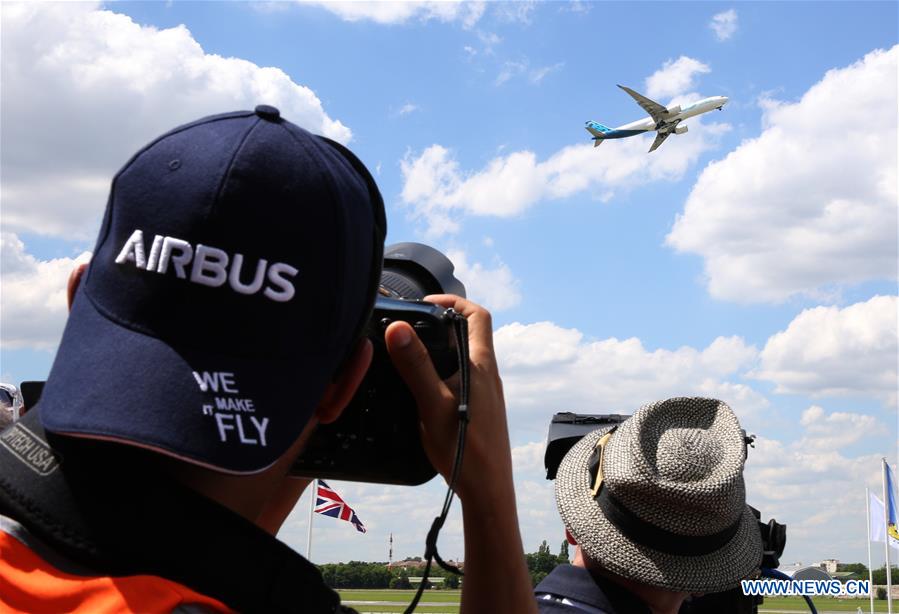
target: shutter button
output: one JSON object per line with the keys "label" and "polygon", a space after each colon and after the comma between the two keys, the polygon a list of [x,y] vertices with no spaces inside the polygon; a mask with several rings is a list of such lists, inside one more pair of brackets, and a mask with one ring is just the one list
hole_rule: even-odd
{"label": "shutter button", "polygon": [[277,121],[280,117],[280,111],[275,107],[268,105],[259,105],[255,107],[255,114],[264,119],[271,121]]}

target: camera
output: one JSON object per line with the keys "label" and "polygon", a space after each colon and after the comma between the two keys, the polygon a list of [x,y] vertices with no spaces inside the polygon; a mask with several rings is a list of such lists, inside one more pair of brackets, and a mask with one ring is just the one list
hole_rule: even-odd
{"label": "camera", "polygon": [[[373,312],[363,332],[372,340],[374,352],[371,365],[355,395],[338,420],[329,424],[320,424],[289,472],[293,476],[408,485],[420,485],[437,475],[422,446],[415,400],[393,366],[386,349],[384,333],[388,325],[395,321],[408,321],[426,347],[437,372],[443,380],[451,376],[459,369],[459,358],[453,334],[455,312],[422,300],[426,295],[446,293],[466,297],[465,287],[455,276],[453,263],[438,250],[419,243],[400,243],[385,247],[383,268]],[[44,382],[25,382],[21,387],[26,407],[35,406]]]}
{"label": "camera", "polygon": [[23,406],[22,394],[17,387],[11,384],[0,383],[0,431],[8,425],[18,420],[21,414]]}
{"label": "camera", "polygon": [[422,300],[426,295],[448,293],[465,297],[465,286],[455,278],[452,261],[435,249],[419,243],[401,243],[386,247],[378,295],[365,333],[372,341],[374,352],[372,363],[353,399],[334,423],[319,425],[302,453],[292,466],[291,474],[296,476],[406,485],[419,485],[437,475],[423,449],[415,400],[392,364],[385,345],[384,332],[393,321],[405,321],[411,325],[425,346],[440,377],[445,380],[459,369],[457,350],[453,334],[453,311]]}
{"label": "camera", "polygon": [[[554,415],[550,423],[544,460],[547,479],[551,480],[555,479],[559,465],[567,453],[582,437],[595,430],[606,427],[610,428],[624,422],[630,415],[618,414],[577,414],[569,412],[561,412]],[[744,596],[739,586],[727,591],[691,597],[679,611],[683,614],[717,614],[721,612],[736,614],[757,614],[759,605],[764,599],[760,596]],[[776,569],[786,544],[786,526],[772,519],[765,523],[760,520],[761,512],[749,506],[757,520],[762,542],[762,568]],[[747,436],[744,430],[744,440],[748,446],[754,441],[754,436]]]}
{"label": "camera", "polygon": [[554,415],[551,421],[544,458],[544,463],[546,471],[546,479],[554,481],[559,465],[567,453],[580,439],[589,433],[603,427],[612,427],[626,420],[630,415],[615,414],[591,415],[562,412]]}

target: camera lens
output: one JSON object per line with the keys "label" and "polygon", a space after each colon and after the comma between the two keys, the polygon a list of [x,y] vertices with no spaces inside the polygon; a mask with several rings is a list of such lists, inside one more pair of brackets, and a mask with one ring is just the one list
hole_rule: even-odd
{"label": "camera lens", "polygon": [[396,272],[388,270],[386,268],[382,271],[381,282],[381,286],[391,297],[420,300],[430,293],[414,277],[405,275],[401,272]]}
{"label": "camera lens", "polygon": [[416,300],[420,300],[430,294],[454,294],[462,297],[466,296],[464,285],[454,277],[454,266],[448,258],[436,249],[417,243],[400,243],[385,247],[383,272],[381,278],[381,287],[390,297]]}

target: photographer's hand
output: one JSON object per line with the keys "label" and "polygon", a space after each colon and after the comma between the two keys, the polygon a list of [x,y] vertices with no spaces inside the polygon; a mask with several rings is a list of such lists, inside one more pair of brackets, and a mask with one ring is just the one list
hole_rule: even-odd
{"label": "photographer's hand", "polygon": [[[455,488],[462,502],[465,537],[465,579],[463,585],[462,612],[536,612],[536,604],[525,564],[516,511],[510,447],[501,380],[498,373],[493,345],[491,315],[482,307],[454,295],[433,295],[424,300],[458,311],[468,319],[470,367],[470,417],[462,466]],[[458,426],[458,397],[437,374],[424,346],[406,322],[395,322],[388,327],[385,337],[393,363],[413,393],[418,405],[424,447],[432,464],[449,482],[454,461]]]}

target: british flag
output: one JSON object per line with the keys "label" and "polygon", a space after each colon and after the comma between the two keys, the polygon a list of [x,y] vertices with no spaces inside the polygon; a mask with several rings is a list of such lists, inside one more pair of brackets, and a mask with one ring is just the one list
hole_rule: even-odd
{"label": "british flag", "polygon": [[344,502],[338,494],[322,480],[318,480],[316,494],[316,504],[314,511],[317,513],[350,522],[354,525],[359,532],[365,533],[366,529],[352,508]]}

